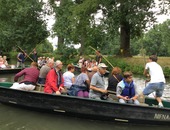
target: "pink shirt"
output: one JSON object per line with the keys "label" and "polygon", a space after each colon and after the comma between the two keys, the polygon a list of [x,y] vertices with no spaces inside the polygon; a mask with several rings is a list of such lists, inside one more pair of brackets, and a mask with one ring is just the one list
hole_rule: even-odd
{"label": "pink shirt", "polygon": [[36,83],[38,79],[39,74],[39,70],[38,69],[34,67],[29,67],[31,68],[26,68],[15,75],[14,80],[14,81],[18,81],[18,78],[22,76],[24,76],[24,78],[20,83],[27,81],[34,83]]}

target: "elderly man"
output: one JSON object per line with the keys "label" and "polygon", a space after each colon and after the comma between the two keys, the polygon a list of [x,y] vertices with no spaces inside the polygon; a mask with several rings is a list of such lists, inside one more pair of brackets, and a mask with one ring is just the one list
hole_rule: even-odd
{"label": "elderly man", "polygon": [[34,90],[35,88],[35,86],[38,79],[39,72],[38,68],[37,70],[38,64],[35,62],[33,62],[32,61],[31,66],[30,68],[26,68],[15,75],[14,80],[15,82],[18,81],[19,77],[24,76],[24,78],[21,82],[17,83],[14,83],[13,86],[10,87],[14,89],[27,90],[27,91]]}
{"label": "elderly man", "polygon": [[38,81],[39,84],[45,84],[46,78],[46,77],[48,73],[54,66],[54,60],[53,59],[49,59],[47,62],[47,64],[46,64],[41,67]]}
{"label": "elderly man", "polygon": [[59,95],[61,95],[61,93],[66,93],[66,91],[64,87],[64,80],[63,76],[61,72],[61,70],[63,66],[62,62],[59,60],[57,60],[55,64],[55,65],[54,69],[51,69],[48,73],[46,77],[46,81],[44,89],[44,92],[47,93]]}
{"label": "elderly man", "polygon": [[89,97],[95,99],[102,99],[102,95],[107,94],[107,91],[105,87],[104,76],[102,76],[106,73],[106,69],[107,67],[104,63],[100,63],[99,65],[98,63],[98,70],[93,76],[91,80],[90,87]]}

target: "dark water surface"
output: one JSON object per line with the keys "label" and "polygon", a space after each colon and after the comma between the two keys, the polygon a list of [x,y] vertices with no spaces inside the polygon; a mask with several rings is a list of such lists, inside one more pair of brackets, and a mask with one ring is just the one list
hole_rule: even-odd
{"label": "dark water surface", "polygon": [[105,122],[93,120],[83,119],[72,117],[65,116],[61,115],[54,115],[51,113],[45,113],[34,111],[18,108],[1,104],[0,105],[0,116],[1,114],[0,123],[0,129],[3,130],[152,130],[168,130],[169,128],[170,127],[160,126],[154,126],[138,125],[114,123],[110,122]]}
{"label": "dark water surface", "polygon": [[[50,113],[46,113],[18,108],[12,106],[8,106],[3,104],[0,104],[0,130],[154,130],[169,130],[169,127],[163,126],[158,126],[138,125],[126,124],[110,122],[94,121],[95,120],[84,119],[59,115]],[[5,75],[0,75],[0,82],[3,82],[8,81],[13,82],[13,80],[14,74],[9,74]],[[135,78],[134,80],[135,80],[138,86],[141,86],[140,91],[141,91],[144,86],[144,80],[139,78]],[[164,98],[168,99],[170,96],[170,86],[168,82],[164,94]]]}

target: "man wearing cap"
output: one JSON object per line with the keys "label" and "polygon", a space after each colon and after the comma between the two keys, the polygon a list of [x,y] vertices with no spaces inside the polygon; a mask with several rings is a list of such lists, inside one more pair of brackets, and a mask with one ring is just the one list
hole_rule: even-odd
{"label": "man wearing cap", "polygon": [[107,94],[107,91],[105,87],[104,76],[102,76],[106,73],[106,69],[107,67],[104,63],[100,63],[99,65],[98,63],[98,70],[92,77],[90,85],[89,98],[97,99],[101,99],[102,95]]}
{"label": "man wearing cap", "polygon": [[55,65],[54,69],[51,69],[48,73],[46,77],[46,81],[44,89],[44,92],[47,93],[59,95],[61,95],[61,93],[66,93],[65,89],[64,88],[64,80],[63,76],[61,72],[61,70],[63,66],[62,62],[59,60],[58,59],[55,63]]}

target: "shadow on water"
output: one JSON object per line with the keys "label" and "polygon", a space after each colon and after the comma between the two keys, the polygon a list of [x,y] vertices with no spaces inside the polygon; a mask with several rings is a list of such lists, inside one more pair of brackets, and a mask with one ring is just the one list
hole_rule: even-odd
{"label": "shadow on water", "polygon": [[138,125],[126,124],[118,123],[106,122],[83,119],[72,117],[71,117],[49,113],[45,113],[27,110],[14,107],[8,106],[1,104],[0,105],[0,113],[1,117],[0,122],[0,129],[5,130],[81,130],[130,130],[148,130],[152,129],[157,130],[167,129],[169,127],[155,126]]}

